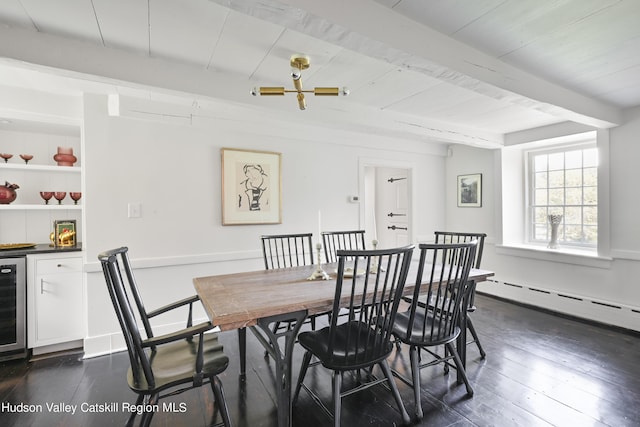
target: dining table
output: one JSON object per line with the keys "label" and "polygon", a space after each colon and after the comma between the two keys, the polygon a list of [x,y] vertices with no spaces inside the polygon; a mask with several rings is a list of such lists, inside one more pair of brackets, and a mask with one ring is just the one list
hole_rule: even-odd
{"label": "dining table", "polygon": [[[238,330],[240,346],[240,375],[245,376],[246,340],[246,330],[250,330],[262,344],[275,361],[276,398],[278,422],[279,427],[291,426],[292,355],[298,332],[306,316],[331,312],[334,302],[337,264],[322,264],[322,269],[329,274],[329,280],[308,280],[319,267],[313,265],[267,270],[262,270],[198,277],[193,279],[195,289],[212,323],[223,331]],[[402,295],[408,296],[413,294],[418,267],[418,262],[413,260]],[[494,275],[492,271],[480,269],[470,269],[469,281],[481,282]],[[460,327],[461,333],[457,344],[463,364],[466,358],[466,325],[462,323]],[[286,322],[290,324],[289,328],[275,332],[272,326],[275,322]],[[466,316],[460,316],[461,322],[465,321]]]}

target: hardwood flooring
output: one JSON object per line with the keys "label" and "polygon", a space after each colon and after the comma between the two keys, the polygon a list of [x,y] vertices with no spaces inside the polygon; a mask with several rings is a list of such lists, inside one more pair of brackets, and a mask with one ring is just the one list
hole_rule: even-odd
{"label": "hardwood flooring", "polygon": [[[488,357],[482,361],[475,346],[469,346],[468,375],[476,392],[471,399],[455,380],[455,371],[443,375],[442,365],[422,369],[422,403],[424,420],[414,420],[412,426],[640,426],[640,336],[555,315],[478,294],[476,301],[478,310],[472,315]],[[135,396],[126,385],[126,371],[129,363],[126,352],[84,360],[79,353],[35,361],[9,361],[0,363],[0,426],[123,426],[128,416],[123,410],[123,404],[135,402]],[[273,374],[261,346],[250,333],[248,336],[247,382],[239,381],[236,332],[220,333],[222,343],[232,363],[221,377],[233,422],[236,427],[276,426]],[[401,419],[390,394],[384,387],[378,386],[344,399],[342,426],[400,426]],[[209,387],[191,391],[169,398],[166,401],[175,402],[178,410],[182,407],[186,412],[159,412],[154,416],[152,426],[208,426],[221,420],[218,414],[214,414],[213,396]],[[314,427],[332,425],[329,419],[303,390],[298,405],[293,409],[293,426]],[[321,366],[306,374],[315,390],[329,403],[332,377]],[[408,349],[392,353],[389,362],[397,370],[408,371]],[[401,394],[410,415],[414,413],[413,391],[406,385],[398,381]],[[46,404],[77,405],[75,414],[55,411]],[[26,412],[10,412],[5,405],[36,405]],[[294,358],[294,379],[300,366],[301,352],[298,347]],[[101,408],[98,405],[118,404],[117,412],[103,405],[107,412],[90,412]]]}

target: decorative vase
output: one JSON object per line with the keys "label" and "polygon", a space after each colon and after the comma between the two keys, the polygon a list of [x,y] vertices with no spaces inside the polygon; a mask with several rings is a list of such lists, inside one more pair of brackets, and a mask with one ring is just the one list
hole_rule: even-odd
{"label": "decorative vase", "polygon": [[69,147],[57,147],[57,154],[53,155],[53,159],[57,162],[58,166],[72,166],[77,161],[77,157],[73,155],[73,148]]}
{"label": "decorative vase", "polygon": [[17,195],[15,190],[20,187],[16,184],[11,184],[6,181],[4,186],[0,186],[0,204],[10,204],[16,199]]}
{"label": "decorative vase", "polygon": [[563,218],[563,214],[551,214],[547,216],[551,227],[551,239],[547,247],[551,249],[555,249],[558,248],[558,228],[561,223]]}

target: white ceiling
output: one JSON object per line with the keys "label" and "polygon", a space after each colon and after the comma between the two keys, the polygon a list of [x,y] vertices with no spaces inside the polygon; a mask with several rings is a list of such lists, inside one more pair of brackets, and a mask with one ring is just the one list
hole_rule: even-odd
{"label": "white ceiling", "polygon": [[[423,140],[464,143],[490,147],[501,146],[505,134],[570,121],[589,126],[609,127],[621,124],[622,109],[640,105],[640,2],[636,0],[322,0],[1,0],[0,5],[0,58],[0,84],[75,95],[83,91],[115,93],[146,98],[182,94],[187,105],[223,100],[230,105],[246,105],[258,112],[296,114],[296,120]],[[311,56],[311,67],[303,73],[303,86],[347,86],[352,93],[348,98],[307,97],[307,111],[298,111],[294,94],[283,97],[250,97],[249,90],[254,86],[284,86],[291,89],[289,57],[296,52]]]}

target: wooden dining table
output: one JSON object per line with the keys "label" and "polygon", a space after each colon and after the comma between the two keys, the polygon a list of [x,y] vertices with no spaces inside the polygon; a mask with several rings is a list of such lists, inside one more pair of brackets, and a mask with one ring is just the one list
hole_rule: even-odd
{"label": "wooden dining table", "polygon": [[[275,361],[276,395],[279,427],[291,426],[291,404],[292,356],[297,334],[305,318],[310,315],[329,312],[333,308],[337,264],[325,264],[321,267],[330,275],[330,280],[306,280],[316,270],[316,266],[306,266],[235,273],[194,278],[194,286],[211,321],[223,331],[238,329],[240,341],[241,375],[245,374],[246,330],[251,330]],[[417,260],[412,262],[404,291],[405,296],[413,293],[418,264]],[[476,282],[484,281],[495,273],[487,270],[472,269],[468,279]],[[461,359],[465,362],[466,334],[466,324],[460,324],[461,336],[458,341]],[[272,326],[274,322],[291,322],[292,327],[274,333]]]}

